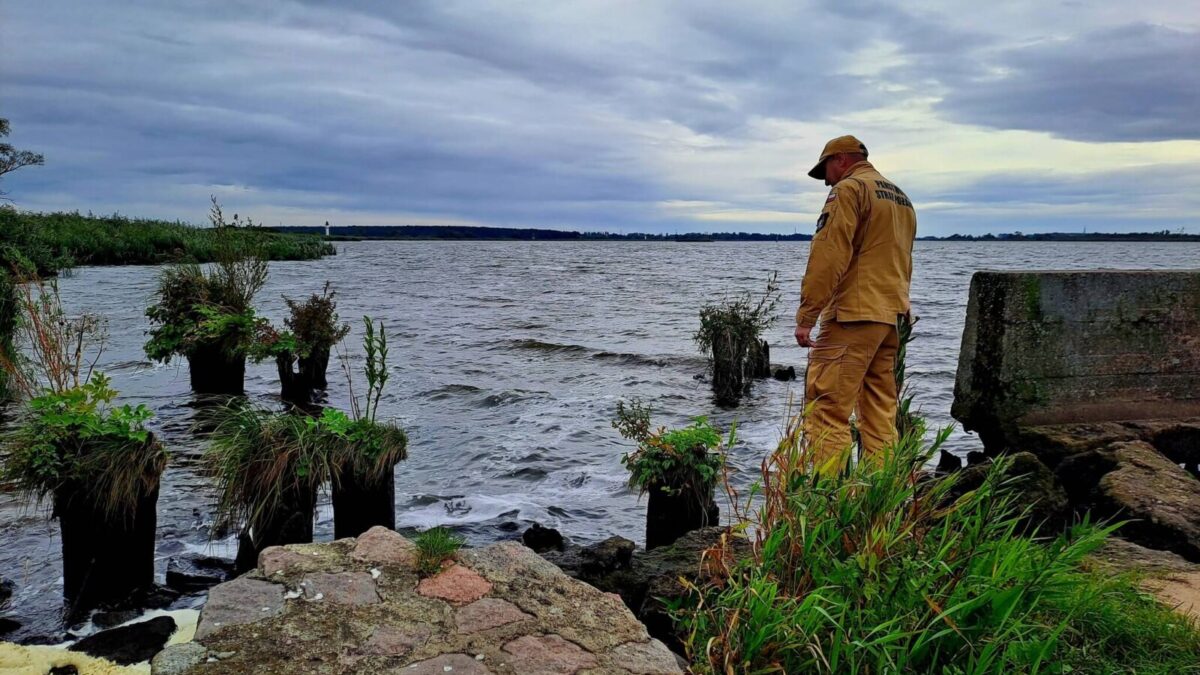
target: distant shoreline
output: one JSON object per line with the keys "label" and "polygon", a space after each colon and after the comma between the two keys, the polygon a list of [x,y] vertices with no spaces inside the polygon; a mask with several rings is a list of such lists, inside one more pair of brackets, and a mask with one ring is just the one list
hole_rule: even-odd
{"label": "distant shoreline", "polygon": [[[717,233],[691,233],[669,234],[584,232],[526,228],[499,228],[444,226],[340,226],[328,228],[331,234],[325,238],[331,241],[627,241],[697,243],[735,241],[756,242],[811,241],[811,234]],[[1053,233],[984,235],[980,236],[955,234],[943,237],[919,236],[918,241],[970,242],[1200,242],[1200,234],[1184,234],[1161,231],[1134,233]],[[322,234],[325,228],[315,227],[283,226],[270,229],[282,232]]]}

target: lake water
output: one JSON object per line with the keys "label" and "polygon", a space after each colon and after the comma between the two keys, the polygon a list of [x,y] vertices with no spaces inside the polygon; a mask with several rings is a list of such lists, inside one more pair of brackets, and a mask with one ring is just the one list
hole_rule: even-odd
{"label": "lake water", "polygon": [[[361,371],[361,316],[382,319],[390,336],[392,377],[379,413],[398,419],[410,433],[410,458],[396,470],[397,527],[454,526],[475,545],[517,536],[533,520],[557,528],[577,542],[595,541],[615,534],[641,541],[645,502],[626,486],[620,455],[631,447],[609,426],[617,400],[638,396],[653,407],[655,424],[678,425],[704,414],[724,428],[736,419],[740,439],[729,455],[737,483],[749,482],[786,421],[788,398],[800,385],[769,380],[756,382],[753,393],[737,410],[717,409],[703,380],[705,361],[692,342],[700,306],[728,294],[762,290],[769,272],[778,271],[784,294],[778,324],[768,332],[773,362],[803,370],[806,352],[794,345],[792,320],[808,250],[808,243],[469,242],[356,242],[339,245],[339,255],[317,261],[272,263],[270,281],[258,298],[263,313],[281,324],[284,294],[300,300],[332,280],[342,317],[354,327],[346,345],[354,372]],[[185,363],[162,366],[148,363],[141,350],[149,324],[142,313],[152,298],[159,267],[82,268],[59,282],[68,309],[99,312],[109,319],[109,341],[100,364],[129,403],[145,403],[158,413],[152,425],[172,451],[158,508],[160,574],[169,557],[191,551],[233,556],[229,539],[208,540],[215,496],[202,470],[203,441],[191,431],[197,415]],[[1190,268],[1200,266],[1200,244],[967,243],[917,242],[912,293],[914,312],[921,317],[907,363],[917,402],[934,426],[947,425],[970,276],[978,269]],[[58,525],[8,495],[0,495],[0,575],[15,581],[18,591],[6,614],[26,625],[6,638],[20,640],[53,633],[62,602]],[[247,394],[267,405],[277,405],[274,364],[247,367]],[[329,405],[346,407],[349,390],[340,369],[331,362]],[[979,445],[971,435],[956,431],[949,446],[962,455]],[[331,538],[331,512],[325,503],[319,512],[317,539]]]}

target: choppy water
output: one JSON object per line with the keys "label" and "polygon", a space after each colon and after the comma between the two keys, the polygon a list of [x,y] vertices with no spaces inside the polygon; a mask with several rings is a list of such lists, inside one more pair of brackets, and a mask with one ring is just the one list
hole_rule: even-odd
{"label": "choppy water", "polygon": [[[691,340],[700,306],[727,293],[761,290],[769,271],[778,270],[785,296],[778,323],[769,335],[773,362],[804,369],[804,351],[793,345],[791,320],[808,251],[807,243],[465,242],[366,242],[341,245],[339,255],[319,261],[272,263],[270,283],[259,297],[262,311],[278,323],[283,315],[282,293],[301,299],[331,280],[338,293],[341,315],[355,327],[348,344],[357,371],[362,314],[384,320],[390,335],[392,378],[380,412],[397,418],[411,432],[410,458],[397,467],[398,527],[454,526],[476,544],[517,536],[532,520],[553,526],[580,542],[616,535],[641,539],[645,503],[627,488],[619,457],[630,448],[609,425],[617,399],[637,396],[653,404],[656,424],[675,425],[704,414],[724,426],[737,419],[740,439],[730,461],[746,481],[777,438],[794,384],[762,380],[738,410],[721,410],[712,404],[706,383],[695,379],[706,366]],[[82,268],[59,283],[68,308],[107,315],[111,337],[101,363],[127,401],[148,403],[159,414],[152,425],[173,451],[159,503],[159,571],[170,556],[190,550],[232,555],[229,541],[208,542],[214,495],[199,466],[204,444],[190,431],[197,415],[185,365],[158,366],[145,361],[141,348],[148,325],[142,314],[153,293],[158,267]],[[920,407],[936,426],[947,424],[970,275],[977,269],[1180,268],[1200,266],[1200,244],[950,243],[919,242],[915,250],[914,309],[921,317],[908,363]],[[7,614],[27,625],[7,639],[26,639],[55,632],[61,586],[57,525],[7,495],[0,495],[0,576],[13,579],[19,589]],[[278,387],[273,363],[247,367],[247,394],[271,406]],[[349,395],[344,376],[331,363],[329,404],[345,406]],[[960,432],[952,436],[951,449],[962,454],[978,445],[973,437]],[[326,505],[319,513],[317,539],[331,538],[331,513]]]}

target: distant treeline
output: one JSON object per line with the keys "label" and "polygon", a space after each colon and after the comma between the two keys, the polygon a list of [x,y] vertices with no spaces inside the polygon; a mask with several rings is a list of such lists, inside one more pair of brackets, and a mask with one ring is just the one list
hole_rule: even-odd
{"label": "distant treeline", "polygon": [[951,241],[1057,241],[1080,242],[1200,242],[1200,234],[1173,233],[1166,230],[1154,232],[1114,233],[1033,233],[1027,234],[1019,232],[1006,234],[963,235],[957,234],[944,237],[921,237],[920,240]]}
{"label": "distant treeline", "polygon": [[[607,240],[632,241],[775,241],[783,240],[807,241],[813,238],[808,234],[794,234],[790,235],[754,233],[702,233],[668,234],[588,232],[527,228],[509,228],[466,226],[334,226],[329,228],[331,239],[443,240],[603,241]],[[270,229],[286,232],[307,233],[324,233],[324,228],[285,226]]]}
{"label": "distant treeline", "polygon": [[[6,268],[15,265],[46,275],[77,265],[157,264],[171,262],[212,262],[218,254],[217,230],[210,227],[198,227],[180,222],[128,218],[120,215],[98,216],[75,213],[36,213],[19,211],[10,207],[0,207],[0,256]],[[224,228],[234,245],[253,246],[260,255],[271,260],[306,260],[336,253],[334,247],[317,236],[275,232],[261,228]]]}
{"label": "distant treeline", "polygon": [[[811,241],[812,234],[778,234],[737,232],[669,234],[591,232],[527,228],[511,228],[468,226],[331,226],[330,239],[439,240],[609,241]],[[1200,241],[1200,234],[1185,234],[1160,231],[1143,233],[1063,233],[962,235],[958,234],[942,237],[919,237],[924,241],[1128,241]],[[285,232],[322,234],[325,228],[315,227],[285,226],[270,229]]]}

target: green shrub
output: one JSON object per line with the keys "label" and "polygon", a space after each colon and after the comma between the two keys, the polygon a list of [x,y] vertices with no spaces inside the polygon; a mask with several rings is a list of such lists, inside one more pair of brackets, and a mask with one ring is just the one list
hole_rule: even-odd
{"label": "green shrub", "polygon": [[780,297],[776,272],[769,276],[766,291],[757,298],[747,293],[712,304],[705,305],[700,311],[700,326],[693,338],[700,350],[708,356],[712,379],[712,390],[719,405],[736,405],[748,390],[761,356],[762,333],[773,324]]}
{"label": "green shrub", "polygon": [[91,369],[102,351],[105,333],[103,321],[96,315],[66,316],[55,285],[34,277],[13,288],[12,300],[20,317],[15,323],[19,343],[25,346],[23,355],[14,350],[0,362],[11,390],[24,404],[16,426],[6,434],[0,465],[0,480],[35,501],[58,497],[60,488],[69,487],[70,499],[85,499],[111,517],[128,516],[136,507],[139,482],[156,483],[167,461],[166,451],[144,425],[153,415],[145,406],[113,405],[117,394],[106,375]]}
{"label": "green shrub", "polygon": [[284,321],[286,327],[295,338],[297,345],[296,352],[297,356],[303,358],[317,351],[327,352],[348,334],[350,328],[348,324],[340,322],[336,309],[335,292],[330,290],[330,284],[327,280],[320,295],[314,293],[302,304],[285,296],[284,300],[289,310],[289,315]]}
{"label": "green shrub", "polygon": [[464,540],[445,527],[438,526],[424,531],[418,534],[414,541],[417,547],[417,565],[419,573],[424,576],[436,574],[441,568],[443,562],[454,555],[463,546]]}
{"label": "green shrub", "polygon": [[7,245],[18,251],[44,276],[78,265],[106,265],[216,262],[220,256],[221,243],[217,238],[223,235],[240,246],[257,248],[264,258],[271,260],[307,260],[335,254],[334,248],[317,236],[273,232],[255,227],[246,227],[239,219],[222,235],[213,228],[196,227],[184,223],[129,218],[115,214],[110,216],[95,216],[76,213],[31,213],[0,207],[0,245]]}
{"label": "green shrub", "polygon": [[[678,618],[689,636],[688,648],[698,672],[975,673],[1069,672],[1062,664],[1116,663],[1115,641],[1133,649],[1129,634],[1111,621],[1116,599],[1129,582],[1101,588],[1083,568],[1084,560],[1114,528],[1083,523],[1056,538],[1038,539],[1018,535],[1022,510],[1002,480],[1005,462],[998,461],[981,487],[951,502],[947,496],[956,478],[921,479],[923,467],[947,436],[944,431],[928,446],[912,434],[901,439],[881,465],[864,461],[837,475],[813,475],[797,422],[791,427],[777,451],[763,463],[763,476],[740,511],[740,530],[752,540],[752,557],[717,567],[716,577],[694,588],[693,606],[678,609]],[[1189,650],[1173,662],[1197,659],[1195,627],[1179,616],[1173,622],[1187,626],[1174,633],[1133,632],[1150,642],[1149,651],[1183,645]],[[730,551],[710,551],[709,561],[730,560]],[[1158,622],[1166,615],[1150,612]]]}
{"label": "green shrub", "polygon": [[153,360],[167,362],[174,356],[192,356],[200,349],[216,347],[229,358],[244,357],[252,351],[266,321],[256,315],[252,299],[267,281],[268,265],[258,244],[233,237],[239,229],[226,223],[219,206],[214,202],[211,215],[214,234],[216,264],[207,271],[195,264],[183,264],[166,269],[160,275],[156,303],[145,311],[153,325],[144,351]]}
{"label": "green shrub", "polygon": [[[618,404],[617,417],[612,423],[625,437],[638,443],[637,449],[622,456],[621,461],[630,474],[629,484],[643,493],[653,490],[658,490],[670,495],[692,498],[696,503],[706,503],[710,498],[724,466],[724,456],[720,450],[723,440],[720,432],[703,417],[698,418],[689,426],[673,430],[662,428],[651,432],[649,410],[638,401],[633,401],[627,406],[622,400]],[[735,431],[731,430],[728,443],[733,444]]]}
{"label": "green shrub", "polygon": [[6,437],[2,473],[3,479],[18,491],[39,502],[55,495],[59,488],[70,485],[73,498],[81,498],[100,507],[111,517],[123,517],[136,507],[139,481],[157,481],[167,462],[167,452],[144,426],[153,415],[146,406],[112,405],[116,394],[103,374],[95,372],[86,384],[60,392],[48,392],[27,401],[28,411],[17,428]]}

